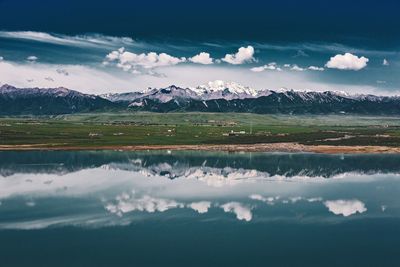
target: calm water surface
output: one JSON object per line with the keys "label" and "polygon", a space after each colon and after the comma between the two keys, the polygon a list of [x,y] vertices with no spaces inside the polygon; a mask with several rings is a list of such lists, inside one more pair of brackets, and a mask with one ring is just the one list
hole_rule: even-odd
{"label": "calm water surface", "polygon": [[179,152],[161,151],[153,152],[86,151],[82,152],[0,152],[0,266],[400,266],[400,155],[329,155],[307,154]]}

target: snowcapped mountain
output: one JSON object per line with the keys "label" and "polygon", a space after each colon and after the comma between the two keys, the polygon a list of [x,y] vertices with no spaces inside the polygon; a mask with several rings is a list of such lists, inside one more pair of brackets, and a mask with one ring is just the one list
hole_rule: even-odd
{"label": "snowcapped mountain", "polygon": [[0,86],[0,114],[8,115],[17,114],[60,114],[114,109],[125,110],[163,112],[243,112],[265,114],[341,114],[400,115],[400,97],[365,95],[352,95],[342,92],[327,91],[323,92],[307,91],[298,91],[285,89],[271,90],[258,90],[232,82],[224,82],[219,80],[192,88],[183,88],[173,85],[161,89],[150,88],[143,91],[118,94],[107,94],[99,96],[86,94],[60,87],[47,89],[33,88],[20,89],[7,85]]}
{"label": "snowcapped mountain", "polygon": [[137,103],[146,99],[156,100],[162,103],[177,99],[178,100],[192,99],[199,100],[225,99],[228,100],[236,99],[255,98],[264,95],[270,94],[270,90],[260,90],[258,91],[252,88],[233,82],[226,82],[219,80],[208,82],[209,83],[195,87],[183,88],[172,85],[168,87],[159,89],[149,88],[143,91],[117,94],[108,94],[102,95],[102,97],[114,102],[128,102]]}
{"label": "snowcapped mountain", "polygon": [[0,94],[2,97],[17,98],[28,98],[34,96],[36,97],[39,96],[66,97],[73,98],[80,98],[84,97],[94,99],[98,96],[92,95],[87,95],[79,92],[62,87],[54,88],[45,88],[47,89],[39,88],[24,88],[20,89],[10,85],[6,84],[0,87]]}
{"label": "snowcapped mountain", "polygon": [[0,114],[6,115],[29,114],[39,115],[46,114],[62,114],[80,112],[90,111],[114,108],[118,105],[112,102],[95,95],[91,95],[80,93],[80,92],[61,87],[57,88],[48,88],[44,89],[40,88],[17,88],[6,84],[0,87]]}
{"label": "snowcapped mountain", "polygon": [[227,82],[220,80],[211,81],[206,84],[193,87],[184,88],[173,85],[165,88],[149,88],[140,92],[135,92],[106,94],[100,96],[113,102],[129,102],[136,106],[142,106],[142,102],[146,100],[153,100],[162,103],[166,103],[172,100],[180,102],[186,100],[196,100],[201,101],[222,99],[224,100],[247,99],[251,99],[278,94],[284,97],[291,99],[298,97],[305,101],[315,101],[326,102],[343,98],[356,100],[381,101],[388,97],[369,95],[351,95],[345,92],[339,91],[327,91],[323,92],[307,91],[298,91],[283,88],[275,90],[263,89],[259,90],[233,82]]}
{"label": "snowcapped mountain", "polygon": [[209,112],[246,112],[257,113],[312,114],[341,114],[345,113],[356,114],[383,114],[387,115],[400,114],[400,97],[394,97],[367,95],[351,95],[344,92],[324,91],[326,92],[306,91],[298,91],[286,89],[270,90],[258,90],[232,82],[226,82],[218,80],[200,86],[189,88],[183,88],[172,85],[166,88],[156,89],[148,89],[139,93],[132,93],[118,94],[103,96],[110,100],[121,104],[125,103],[130,109],[137,110],[160,112],[186,111]]}
{"label": "snowcapped mountain", "polygon": [[266,92],[267,91],[258,91],[250,87],[241,85],[237,83],[233,82],[225,82],[220,80],[217,80],[206,83],[208,84],[198,86],[193,88],[188,88],[193,91],[203,100],[218,99],[222,98],[228,100],[236,99],[253,98],[257,97]]}

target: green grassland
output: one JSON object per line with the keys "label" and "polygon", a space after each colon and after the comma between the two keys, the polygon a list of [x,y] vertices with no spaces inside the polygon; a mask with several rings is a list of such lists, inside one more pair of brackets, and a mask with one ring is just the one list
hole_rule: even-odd
{"label": "green grassland", "polygon": [[[377,145],[400,146],[400,117],[377,117],[340,115],[316,116],[265,115],[230,113],[129,113],[97,113],[34,117],[0,117],[0,145],[35,144],[40,144],[52,146],[80,146],[84,147],[97,146],[128,145],[206,144],[243,144],[289,142],[297,142],[305,144],[354,145]],[[238,134],[228,135],[232,130]]]}

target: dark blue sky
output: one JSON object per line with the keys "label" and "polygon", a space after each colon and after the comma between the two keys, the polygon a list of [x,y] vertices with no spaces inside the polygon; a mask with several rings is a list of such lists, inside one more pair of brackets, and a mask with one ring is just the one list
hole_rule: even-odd
{"label": "dark blue sky", "polygon": [[41,87],[63,86],[91,93],[116,92],[138,90],[150,87],[162,87],[174,84],[182,86],[195,86],[214,80],[233,81],[259,89],[292,88],[298,90],[339,90],[351,93],[400,94],[400,36],[399,1],[391,0],[370,1],[366,0],[342,0],[324,1],[320,0],[240,1],[215,0],[187,1],[148,0],[144,1],[120,0],[0,0],[0,84],[7,83],[22,87],[36,86]]}
{"label": "dark blue sky", "polygon": [[195,1],[177,1],[155,0],[139,1],[117,0],[110,1],[102,0],[91,1],[87,0],[0,0],[0,29],[5,30],[29,30],[70,34],[79,34],[91,32],[146,39],[156,39],[175,38],[206,41],[211,40],[244,40],[266,42],[335,42],[379,48],[397,47],[400,39],[400,20],[398,16],[400,5],[398,1],[385,0],[377,1],[319,1],[315,0],[299,1],[291,0],[269,1],[214,1],[209,0]]}

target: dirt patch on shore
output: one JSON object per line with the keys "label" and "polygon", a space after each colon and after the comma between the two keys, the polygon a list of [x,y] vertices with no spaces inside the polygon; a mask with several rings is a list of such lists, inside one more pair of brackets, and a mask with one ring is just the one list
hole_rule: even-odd
{"label": "dirt patch on shore", "polygon": [[0,145],[0,151],[4,151],[19,150],[24,151],[47,150],[113,150],[132,151],[155,150],[192,150],[215,151],[240,152],[289,152],[293,153],[298,152],[308,152],[332,154],[345,154],[382,153],[400,153],[400,147],[374,146],[342,146],[320,145],[304,145],[296,143],[270,143],[266,144],[234,144],[202,145],[146,145],[124,146],[69,146],[57,145],[55,146],[43,144],[27,145]]}

